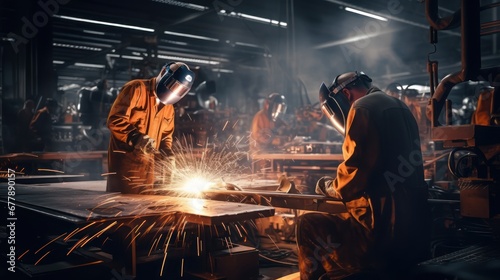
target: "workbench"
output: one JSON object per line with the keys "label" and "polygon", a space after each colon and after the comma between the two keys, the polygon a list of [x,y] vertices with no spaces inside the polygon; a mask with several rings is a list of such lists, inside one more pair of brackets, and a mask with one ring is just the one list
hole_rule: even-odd
{"label": "workbench", "polygon": [[[157,260],[164,261],[168,257],[169,263],[190,258],[199,263],[193,266],[213,273],[217,271],[215,256],[222,257],[210,239],[225,235],[223,228],[230,224],[274,215],[274,208],[269,206],[256,205],[182,197],[172,197],[156,195],[139,195],[103,192],[101,181],[35,185],[14,184],[15,193],[7,194],[8,183],[0,183],[0,201],[4,213],[13,206],[13,214],[9,213],[6,218],[16,224],[16,249],[18,265],[25,273],[33,277],[51,272],[98,264],[108,264],[119,272],[124,268],[128,275],[136,275],[136,264]],[[235,255],[244,256],[248,251],[256,262],[252,268],[258,269],[258,257],[256,249],[250,248],[236,254],[242,247],[234,247]],[[55,244],[62,246],[67,254],[59,259],[54,257]],[[85,261],[81,263],[65,263],[77,255],[82,257]],[[225,250],[230,254],[233,247],[229,242]],[[47,259],[40,258],[44,253],[48,254]],[[24,252],[28,252],[22,258],[18,257]],[[77,183],[79,187],[68,187]]]}
{"label": "workbench", "polygon": [[91,180],[102,179],[101,174],[106,173],[108,168],[107,155],[107,151],[66,151],[64,152],[44,152],[22,153],[13,153],[0,155],[0,165],[4,171],[8,168],[14,169],[17,172],[21,172],[30,175],[62,174],[69,175],[84,175],[86,180]]}
{"label": "workbench", "polygon": [[309,171],[334,171],[332,174],[334,175],[338,165],[343,159],[342,154],[336,154],[300,153],[257,153],[252,155],[252,171],[253,173],[257,172],[256,167],[260,161],[270,161],[271,170],[267,172],[278,172]]}

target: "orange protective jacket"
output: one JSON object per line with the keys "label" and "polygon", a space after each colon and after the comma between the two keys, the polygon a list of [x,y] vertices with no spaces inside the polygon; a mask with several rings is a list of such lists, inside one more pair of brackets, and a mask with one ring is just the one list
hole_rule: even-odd
{"label": "orange protective jacket", "polygon": [[[423,162],[419,137],[419,130],[415,119],[409,109],[403,102],[375,88],[371,88],[367,95],[354,102],[348,115],[346,127],[346,135],[343,145],[343,161],[338,167],[336,177],[326,190],[329,195],[342,199],[348,211],[345,219],[354,219],[368,236],[368,240],[360,240],[354,244],[346,244],[346,250],[371,257],[371,262],[378,263],[373,265],[382,267],[400,262],[413,263],[423,260],[427,256],[428,244],[428,224],[427,189],[424,181]],[[338,252],[331,257],[342,263],[342,253]],[[351,231],[345,229],[346,233]]]}
{"label": "orange protective jacket", "polygon": [[[346,135],[343,145],[343,155],[344,161],[338,166],[337,175],[333,183],[333,188],[349,206],[351,202],[353,207],[371,207],[365,198],[378,198],[389,195],[404,189],[424,191],[423,163],[420,145],[418,126],[408,107],[402,102],[373,88],[368,94],[354,103],[348,115]],[[356,219],[370,229],[374,228],[374,212],[366,216],[353,213]]]}
{"label": "orange protective jacket", "polygon": [[277,119],[275,123],[266,115],[266,111],[262,109],[256,113],[252,121],[251,130],[250,148],[252,152],[264,151],[268,151],[273,150],[277,148],[276,143],[272,141],[279,135],[278,129],[287,125],[280,119]]}
{"label": "orange protective jacket", "polygon": [[273,138],[273,133],[272,131],[276,125],[266,116],[266,112],[263,110],[259,110],[255,115],[252,122],[251,131],[251,141],[250,145],[253,150],[259,150],[269,148],[271,147],[271,143]]}
{"label": "orange protective jacket", "polygon": [[173,105],[164,105],[157,100],[155,92],[156,78],[145,80],[134,80],[125,84],[114,103],[108,116],[107,125],[111,133],[108,154],[108,169],[107,191],[113,192],[118,191],[124,193],[139,193],[152,187],[155,180],[155,154],[143,154],[140,150],[134,148],[134,140],[145,135],[155,140],[155,148],[163,154],[172,155],[172,143],[174,128],[174,121],[175,113]]}

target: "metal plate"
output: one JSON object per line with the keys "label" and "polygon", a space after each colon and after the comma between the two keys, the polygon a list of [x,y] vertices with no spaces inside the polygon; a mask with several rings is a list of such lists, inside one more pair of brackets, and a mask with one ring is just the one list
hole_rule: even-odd
{"label": "metal plate", "polygon": [[[274,215],[274,207],[191,198],[154,195],[138,195],[114,193],[55,187],[39,186],[16,184],[15,207],[21,207],[57,218],[76,223],[86,223],[104,219],[110,221],[124,219],[135,219],[139,217],[163,217],[167,215],[175,215],[176,219],[182,219],[186,221],[206,225],[228,222],[233,222],[270,216]],[[4,191],[0,196],[0,201],[6,203],[7,199],[6,193]],[[7,184],[2,184],[3,188],[7,188]]]}

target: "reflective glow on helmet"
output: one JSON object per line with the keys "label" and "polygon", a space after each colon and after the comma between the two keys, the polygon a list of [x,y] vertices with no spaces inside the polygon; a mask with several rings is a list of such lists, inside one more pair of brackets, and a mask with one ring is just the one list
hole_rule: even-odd
{"label": "reflective glow on helmet", "polygon": [[195,78],[195,74],[189,68],[186,64],[178,62],[173,62],[165,65],[165,71],[162,76],[157,78],[156,94],[159,100],[164,104],[174,104],[183,98],[190,90],[193,84]]}
{"label": "reflective glow on helmet", "polygon": [[342,91],[344,88],[357,85],[360,82],[367,86],[371,85],[372,79],[368,77],[365,73],[356,71],[342,74],[337,76],[329,87],[322,83],[319,92],[319,99],[321,103],[321,110],[327,117],[336,130],[342,135],[345,136],[347,118],[351,105],[351,104],[347,97]]}
{"label": "reflective glow on helmet", "polygon": [[268,116],[274,121],[281,117],[286,113],[287,107],[286,100],[284,96],[277,93],[271,93],[273,94],[269,95],[266,101],[268,103],[268,107],[267,112]]}
{"label": "reflective glow on helmet", "polygon": [[333,94],[323,82],[320,87],[319,97],[321,104],[321,109],[333,126],[342,136],[345,136],[345,127],[348,113],[350,108],[350,104],[346,97],[341,93]]}

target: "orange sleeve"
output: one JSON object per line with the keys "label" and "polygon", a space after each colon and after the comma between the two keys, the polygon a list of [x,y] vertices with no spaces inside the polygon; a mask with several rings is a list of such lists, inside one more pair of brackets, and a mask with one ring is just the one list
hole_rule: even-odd
{"label": "orange sleeve", "polygon": [[131,141],[140,134],[138,128],[131,123],[130,117],[133,110],[137,105],[139,99],[143,97],[140,96],[145,94],[141,88],[141,84],[133,81],[126,84],[118,95],[109,113],[107,121],[107,125],[115,139],[132,146]]}
{"label": "orange sleeve", "polygon": [[349,201],[361,196],[369,185],[373,170],[376,170],[376,164],[378,160],[380,151],[379,144],[377,141],[379,133],[374,125],[370,124],[370,115],[368,111],[362,108],[351,108],[347,121],[347,125],[346,136],[343,145],[343,155],[344,161],[338,166],[337,175],[333,183],[334,190],[339,193],[344,201]]}

